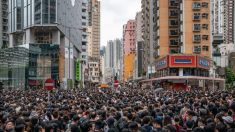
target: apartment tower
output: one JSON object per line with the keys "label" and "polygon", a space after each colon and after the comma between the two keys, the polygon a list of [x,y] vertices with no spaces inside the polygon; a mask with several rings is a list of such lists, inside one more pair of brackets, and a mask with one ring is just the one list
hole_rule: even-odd
{"label": "apartment tower", "polygon": [[[177,84],[177,86],[173,85],[171,87],[179,87],[184,88],[187,86],[189,79],[184,79],[189,76],[193,78],[204,77],[209,77],[209,70],[211,66],[211,35],[210,4],[210,0],[156,0],[153,9],[154,13],[155,12],[150,20],[153,21],[153,37],[155,41],[153,46],[155,50],[153,54],[155,59],[156,71],[155,77],[159,77],[162,82],[161,77],[168,80],[171,84]],[[175,78],[172,76],[175,76],[176,80],[171,78]],[[177,81],[181,77],[183,78]]]}
{"label": "apartment tower", "polygon": [[123,58],[124,64],[123,69],[124,67],[123,74],[123,80],[125,81],[132,80],[133,78],[134,69],[135,61],[135,54],[136,50],[135,41],[136,37],[135,33],[136,25],[136,21],[134,20],[129,20],[123,27],[123,47],[124,53]]}
{"label": "apartment tower", "polygon": [[235,8],[234,10],[235,6],[235,1],[233,0],[224,0],[225,7],[224,14],[225,19],[224,20],[224,43],[228,44],[230,43],[234,43],[235,35]]}
{"label": "apartment tower", "polygon": [[90,0],[89,3],[89,14],[88,12],[89,18],[89,26],[91,29],[91,42],[92,43],[88,44],[88,49],[90,49],[91,50],[88,55],[90,57],[97,59],[99,59],[100,55],[100,1],[98,0]]}

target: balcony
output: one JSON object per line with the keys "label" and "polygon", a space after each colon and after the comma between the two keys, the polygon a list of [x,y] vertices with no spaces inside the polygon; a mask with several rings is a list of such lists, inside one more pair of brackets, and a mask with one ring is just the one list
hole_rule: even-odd
{"label": "balcony", "polygon": [[193,31],[196,32],[200,32],[201,30],[201,24],[194,24],[193,27]]}
{"label": "balcony", "polygon": [[194,35],[193,38],[193,42],[201,42],[201,35]]}
{"label": "balcony", "polygon": [[178,20],[170,20],[169,23],[170,23],[170,27],[177,27],[179,24]]}
{"label": "balcony", "polygon": [[177,30],[170,30],[169,35],[170,36],[172,37],[177,36],[179,35],[179,31]]}
{"label": "balcony", "polygon": [[199,2],[194,2],[192,6],[192,9],[195,10],[200,10],[201,8],[201,3]]}
{"label": "balcony", "polygon": [[170,40],[169,44],[171,45],[169,46],[179,46],[179,40],[175,39],[176,40]]}
{"label": "balcony", "polygon": [[193,20],[196,21],[200,21],[201,17],[201,14],[199,13],[194,13],[193,16]]}
{"label": "balcony", "polygon": [[179,6],[179,4],[177,0],[169,0],[169,7],[173,7],[174,8]]}
{"label": "balcony", "polygon": [[169,13],[169,17],[178,17],[179,13],[178,10],[170,10]]}

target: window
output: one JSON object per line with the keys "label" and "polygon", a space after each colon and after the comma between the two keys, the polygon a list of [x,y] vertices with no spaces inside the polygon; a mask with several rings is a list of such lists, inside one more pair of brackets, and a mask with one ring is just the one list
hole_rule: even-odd
{"label": "window", "polygon": [[170,30],[170,35],[174,36],[177,35],[178,35],[178,30]]}
{"label": "window", "polygon": [[203,49],[201,50],[205,51],[209,51],[209,46],[203,46]]}
{"label": "window", "polygon": [[201,3],[199,2],[194,2],[193,5],[193,9],[200,9],[201,7]]}
{"label": "window", "polygon": [[208,13],[203,13],[202,16],[202,18],[208,19]]}
{"label": "window", "polygon": [[201,29],[201,24],[194,24],[193,27],[193,31],[200,31]]}
{"label": "window", "polygon": [[173,48],[171,49],[170,50],[170,54],[176,54],[180,53],[180,50],[177,48]]}
{"label": "window", "polygon": [[200,42],[201,40],[201,35],[194,35],[193,37],[193,41],[196,42]]}
{"label": "window", "polygon": [[199,45],[195,46],[194,47],[193,49],[194,53],[200,53],[201,51],[201,46],[197,46]]}
{"label": "window", "polygon": [[176,0],[170,0],[169,3],[169,4],[171,7],[175,7],[179,5],[178,4]]}
{"label": "window", "polygon": [[204,40],[208,40],[209,36],[207,35],[203,35],[202,38]]}
{"label": "window", "polygon": [[170,40],[170,46],[178,46],[179,42],[177,39],[173,39],[175,40]]}
{"label": "window", "polygon": [[177,17],[178,15],[178,11],[176,10],[170,10],[170,12],[169,16],[172,17]]}
{"label": "window", "polygon": [[208,8],[208,3],[206,2],[202,2],[202,7],[204,8]]}
{"label": "window", "polygon": [[202,24],[202,28],[208,30],[208,24]]}
{"label": "window", "polygon": [[178,26],[178,20],[170,20],[170,25],[173,26]]}
{"label": "window", "polygon": [[193,20],[200,20],[201,16],[201,14],[199,13],[194,13],[193,16]]}

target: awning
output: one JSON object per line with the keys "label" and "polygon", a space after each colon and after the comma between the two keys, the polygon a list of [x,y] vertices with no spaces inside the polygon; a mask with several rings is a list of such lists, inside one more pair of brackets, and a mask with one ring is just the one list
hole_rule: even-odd
{"label": "awning", "polygon": [[224,81],[225,83],[225,79],[221,78],[206,77],[196,76],[167,76],[165,77],[156,78],[140,81],[143,82],[149,82],[153,81],[168,80],[209,80],[220,81]]}
{"label": "awning", "polygon": [[29,85],[32,86],[36,86],[40,85],[39,81],[37,80],[29,80]]}

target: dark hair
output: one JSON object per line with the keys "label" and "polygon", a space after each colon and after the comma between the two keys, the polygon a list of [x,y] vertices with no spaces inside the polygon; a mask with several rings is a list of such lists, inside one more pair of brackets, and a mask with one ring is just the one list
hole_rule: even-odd
{"label": "dark hair", "polygon": [[145,124],[149,124],[150,122],[150,117],[149,116],[145,116],[143,119],[143,122],[141,123]]}
{"label": "dark hair", "polygon": [[214,123],[210,123],[206,125],[204,129],[206,132],[214,132],[215,128],[215,124]]}
{"label": "dark hair", "polygon": [[193,129],[193,132],[204,132],[204,129],[200,128],[201,127],[197,127]]}

